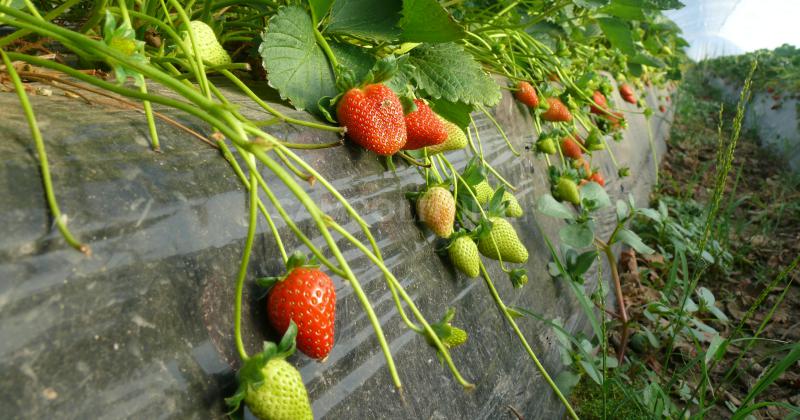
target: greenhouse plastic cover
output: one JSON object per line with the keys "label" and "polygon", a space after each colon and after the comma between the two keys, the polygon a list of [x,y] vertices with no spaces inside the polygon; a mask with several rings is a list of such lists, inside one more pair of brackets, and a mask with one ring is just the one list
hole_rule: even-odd
{"label": "greenhouse plastic cover", "polygon": [[772,49],[786,43],[800,46],[800,30],[797,30],[795,21],[800,14],[800,1],[796,0],[681,0],[686,6],[677,10],[666,11],[665,14],[679,25],[683,31],[683,37],[691,44],[686,53],[694,60],[725,55],[738,54],[764,48]]}

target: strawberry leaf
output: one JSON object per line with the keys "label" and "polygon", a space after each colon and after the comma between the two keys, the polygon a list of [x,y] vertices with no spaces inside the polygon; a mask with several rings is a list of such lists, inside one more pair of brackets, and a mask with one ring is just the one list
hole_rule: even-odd
{"label": "strawberry leaf", "polygon": [[625,21],[616,18],[611,17],[607,18],[602,18],[598,19],[598,23],[606,36],[613,46],[628,55],[633,55],[636,53],[630,27]]}
{"label": "strawberry leaf", "polygon": [[400,14],[402,7],[402,0],[339,0],[334,2],[331,11],[330,22],[325,31],[332,34],[343,34],[383,41],[397,39],[401,32],[397,25],[400,19]]}
{"label": "strawberry leaf", "polygon": [[591,227],[586,223],[575,223],[563,227],[559,232],[559,237],[563,243],[572,247],[580,249],[591,245],[594,239],[594,233]]}
{"label": "strawberry leaf", "polygon": [[364,49],[351,44],[332,41],[328,43],[337,60],[340,68],[346,69],[352,73],[356,85],[364,81],[370,71],[376,63],[376,58]]}
{"label": "strawberry leaf", "polygon": [[473,109],[471,105],[461,102],[453,102],[440,98],[438,99],[430,100],[429,104],[434,111],[435,112],[442,117],[458,126],[463,130],[467,128],[471,122],[470,115]]}
{"label": "strawberry leaf", "polygon": [[[394,60],[391,77],[385,81],[386,86],[393,90],[397,95],[404,95],[409,90],[409,86],[411,82],[415,68],[410,64],[408,55],[403,55]],[[376,63],[376,67],[371,71],[374,73],[380,73],[381,69],[377,67],[384,65],[380,62],[386,60],[386,58]]]}
{"label": "strawberry leaf", "polygon": [[330,9],[333,2],[333,0],[309,0],[310,5],[315,24],[322,20],[327,13]]}
{"label": "strawberry leaf", "polygon": [[403,0],[402,16],[399,25],[403,29],[402,40],[409,42],[445,42],[456,41],[463,38],[466,34],[463,28],[455,22],[445,9],[441,6],[437,0]]}
{"label": "strawberry leaf", "polygon": [[427,96],[436,99],[442,98],[452,102],[462,102],[468,104],[482,104],[488,106],[495,106],[501,100],[501,94],[498,84],[487,74],[483,70],[480,64],[459,45],[452,43],[422,44],[410,52],[410,62],[416,69],[414,76],[418,87],[426,92]]}
{"label": "strawberry leaf", "polygon": [[327,96],[332,97],[337,94],[333,71],[323,51],[316,43],[312,20],[305,10],[297,6],[289,6],[280,9],[270,20],[259,49],[271,85],[279,91],[281,98],[289,100],[296,109],[319,113],[318,104],[320,99]]}

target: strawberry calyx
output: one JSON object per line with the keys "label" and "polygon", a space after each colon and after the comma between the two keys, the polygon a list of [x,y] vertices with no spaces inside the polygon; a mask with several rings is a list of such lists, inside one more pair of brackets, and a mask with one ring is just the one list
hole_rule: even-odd
{"label": "strawberry calyx", "polygon": [[290,255],[286,263],[286,272],[280,276],[273,276],[263,277],[256,279],[256,284],[260,287],[267,291],[277,283],[283,281],[296,268],[302,267],[309,268],[319,268],[320,265],[316,259],[316,256],[313,256],[309,259],[306,254],[299,251],[296,251]]}
{"label": "strawberry calyx", "polygon": [[261,352],[246,359],[236,375],[238,386],[234,394],[230,397],[225,398],[226,405],[230,408],[228,416],[238,411],[242,402],[246,397],[248,388],[253,389],[257,389],[265,384],[265,379],[262,368],[272,359],[285,359],[294,353],[296,349],[296,337],[298,330],[297,326],[294,321],[290,321],[290,325],[278,344],[267,341],[264,342],[264,346]]}
{"label": "strawberry calyx", "polygon": [[505,186],[501,185],[494,192],[488,204],[488,208],[486,212],[488,218],[489,217],[496,216],[500,217],[504,217],[506,213],[506,209],[510,206],[510,201],[504,200]]}
{"label": "strawberry calyx", "polygon": [[511,270],[507,273],[512,284],[513,288],[522,288],[528,281],[527,269],[523,268],[517,268]]}
{"label": "strawberry calyx", "polygon": [[[451,324],[452,319],[454,318],[455,312],[455,308],[449,308],[438,323],[431,324],[431,328],[438,338],[446,348],[450,349],[463,344],[467,341],[468,335],[466,331]],[[428,334],[425,335],[426,340],[430,345],[435,347],[432,337]]]}

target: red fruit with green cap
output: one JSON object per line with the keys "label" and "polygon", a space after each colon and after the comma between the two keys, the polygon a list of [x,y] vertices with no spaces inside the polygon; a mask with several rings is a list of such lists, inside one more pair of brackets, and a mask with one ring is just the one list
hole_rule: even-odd
{"label": "red fruit with green cap", "polygon": [[583,152],[579,145],[570,137],[565,137],[561,142],[561,149],[563,154],[568,157],[574,159],[581,159]]}
{"label": "red fruit with green cap", "polygon": [[534,108],[538,107],[539,103],[539,99],[537,95],[535,90],[531,84],[526,81],[520,81],[517,85],[517,90],[513,93],[516,99],[530,108]]}
{"label": "red fruit with green cap", "polygon": [[405,145],[407,140],[406,125],[402,105],[396,94],[389,88],[382,84],[373,84],[360,88],[354,88],[347,91],[337,103],[337,117],[340,124],[347,129],[347,137],[364,148],[380,155],[387,156],[395,154]]}
{"label": "red fruit with green cap", "polygon": [[322,271],[318,267],[299,266],[290,269],[289,273],[281,280],[276,282],[270,291],[267,300],[267,313],[269,322],[275,330],[282,334],[288,329],[291,320],[295,322],[298,328],[297,339],[297,348],[310,357],[316,359],[323,359],[328,355],[334,344],[334,331],[336,304],[336,295],[333,281]]}
{"label": "red fruit with green cap", "polygon": [[558,98],[550,97],[547,100],[549,107],[543,114],[542,112],[542,118],[547,121],[556,122],[569,122],[572,120],[572,116],[570,112],[566,106]]}
{"label": "red fruit with green cap", "polygon": [[604,95],[599,91],[594,91],[592,98],[593,102],[590,106],[590,112],[596,114],[602,115],[607,106],[607,101]]}
{"label": "red fruit with green cap", "polygon": [[448,137],[448,131],[442,119],[421,99],[414,99],[417,109],[405,116],[405,121],[407,136],[406,144],[403,146],[403,150],[415,150],[425,147],[438,145],[446,141]]}

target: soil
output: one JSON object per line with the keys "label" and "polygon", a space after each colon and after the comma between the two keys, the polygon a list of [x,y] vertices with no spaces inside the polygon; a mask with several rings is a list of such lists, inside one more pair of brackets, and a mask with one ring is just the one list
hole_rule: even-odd
{"label": "soil", "polygon": [[[730,224],[728,238],[715,238],[722,242],[726,239],[733,258],[732,268],[724,273],[708,270],[698,284],[711,290],[717,300],[716,306],[730,318],[730,323],[713,323],[722,336],[728,336],[746,316],[749,309],[765,291],[771,281],[787,269],[800,252],[800,191],[797,174],[790,173],[785,162],[759,146],[760,141],[754,132],[741,132],[720,213],[732,202],[735,206],[724,222]],[[759,336],[760,340],[749,350],[743,349],[748,340],[729,347],[725,358],[710,373],[715,395],[719,401],[737,406],[764,372],[785,354],[786,347],[800,340],[800,272],[795,269],[788,272],[786,279],[775,285],[752,316],[745,320],[742,336],[753,336],[775,303],[783,299]],[[708,205],[715,185],[716,167],[718,104],[719,97],[712,88],[697,81],[695,86],[682,89],[684,97],[672,129],[672,137],[661,167],[662,182],[653,197],[671,196],[694,199],[703,205]],[[759,397],[757,401],[782,401],[796,406],[800,405],[800,368],[796,365],[789,369]],[[636,278],[643,268],[650,268],[656,276],[660,266],[659,256],[643,258],[639,256],[632,261],[622,258],[623,281],[626,275]],[[630,282],[626,284],[627,297],[634,303],[657,300],[658,290]],[[755,412],[758,418],[785,418],[789,412],[776,406]],[[719,403],[707,418],[728,418],[732,412]],[[741,356],[740,367],[735,378],[723,379],[724,372]],[[732,121],[735,113],[735,104],[726,104],[724,121]],[[694,346],[678,346],[686,358],[693,357]],[[731,128],[726,124],[722,133],[728,138]]]}

